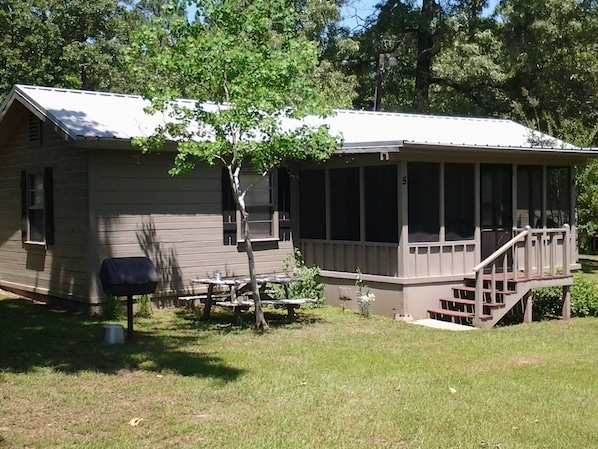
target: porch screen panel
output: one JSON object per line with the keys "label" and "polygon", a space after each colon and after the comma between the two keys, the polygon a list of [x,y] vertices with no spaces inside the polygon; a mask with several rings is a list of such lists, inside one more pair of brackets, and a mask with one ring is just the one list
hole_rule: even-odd
{"label": "porch screen panel", "polygon": [[539,166],[518,166],[517,171],[517,202],[516,225],[519,229],[529,225],[533,228],[538,228],[542,227],[543,220],[542,211],[542,168]]}
{"label": "porch screen panel", "polygon": [[440,165],[436,163],[408,163],[408,214],[409,242],[434,242],[439,240],[440,220],[440,175]]}
{"label": "porch screen panel", "polygon": [[571,224],[570,220],[571,202],[571,180],[569,167],[547,167],[547,227],[561,227],[565,224]]}
{"label": "porch screen panel", "polygon": [[299,171],[299,208],[300,216],[299,225],[300,227],[299,234],[301,238],[310,239],[326,239],[326,205],[325,182],[325,170]]}
{"label": "porch screen panel", "polygon": [[447,241],[470,240],[474,239],[475,217],[475,168],[473,164],[445,164],[444,188],[445,196],[445,238]]}
{"label": "porch screen panel", "polygon": [[365,205],[365,225],[366,241],[373,242],[379,242],[398,243],[398,204],[397,165],[390,165],[388,166],[377,166],[365,167],[364,172]]}
{"label": "porch screen panel", "polygon": [[330,200],[331,240],[360,241],[360,205],[359,182],[359,168],[331,169],[329,173],[330,179]]}

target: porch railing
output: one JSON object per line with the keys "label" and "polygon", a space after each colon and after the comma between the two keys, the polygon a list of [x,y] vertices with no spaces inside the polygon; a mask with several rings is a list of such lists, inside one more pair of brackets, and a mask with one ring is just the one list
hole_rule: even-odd
{"label": "porch railing", "polygon": [[307,265],[316,265],[325,270],[354,273],[358,267],[365,274],[369,274],[393,277],[397,277],[399,273],[399,245],[395,243],[379,243],[365,242],[312,240],[302,239],[298,244]]}
{"label": "porch railing", "polygon": [[[562,270],[561,275],[570,276],[571,252],[572,247],[570,226],[566,225],[562,228],[551,228],[533,229],[528,226],[473,269],[475,276],[475,297],[474,326],[479,326],[483,308],[484,293],[489,293],[491,302],[496,302],[498,289],[496,285],[501,284],[503,292],[507,290],[509,281],[549,278],[559,274],[558,269]],[[488,291],[484,292],[484,285],[485,275],[489,275]]]}

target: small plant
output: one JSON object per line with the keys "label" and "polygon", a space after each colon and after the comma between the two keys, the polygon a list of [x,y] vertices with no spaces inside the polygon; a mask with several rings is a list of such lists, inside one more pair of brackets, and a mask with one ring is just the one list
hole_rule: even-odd
{"label": "small plant", "polygon": [[364,317],[369,318],[371,313],[371,303],[375,301],[375,294],[369,291],[368,287],[363,283],[362,273],[360,269],[356,268],[357,276],[355,284],[357,288],[357,292],[358,302],[360,312]]}
{"label": "small plant", "polygon": [[121,320],[124,316],[124,312],[120,301],[117,296],[109,295],[107,303],[104,309],[104,318],[108,320]]}
{"label": "small plant", "polygon": [[141,295],[138,301],[138,305],[137,316],[142,317],[149,318],[152,314],[152,305],[149,294],[145,294]]}

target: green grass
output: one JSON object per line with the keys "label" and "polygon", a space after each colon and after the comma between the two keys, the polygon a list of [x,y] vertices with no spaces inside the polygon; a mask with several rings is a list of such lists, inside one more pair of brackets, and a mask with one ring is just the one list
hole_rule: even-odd
{"label": "green grass", "polygon": [[[551,321],[493,329],[487,331],[453,332],[400,324],[382,316],[365,319],[352,312],[329,308],[300,311],[298,323],[283,325],[282,314],[269,315],[272,331],[260,337],[247,328],[231,327],[229,313],[216,313],[211,323],[197,321],[194,315],[174,310],[157,310],[151,318],[135,319],[135,343],[110,347],[100,343],[101,321],[57,311],[24,300],[4,299],[0,301],[0,448],[438,448],[598,448],[598,424],[596,417],[598,394],[598,319]],[[138,426],[128,425],[132,418],[142,418]]]}

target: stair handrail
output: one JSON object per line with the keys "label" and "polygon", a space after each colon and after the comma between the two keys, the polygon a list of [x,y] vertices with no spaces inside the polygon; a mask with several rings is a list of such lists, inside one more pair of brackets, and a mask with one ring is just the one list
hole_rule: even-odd
{"label": "stair handrail", "polygon": [[498,259],[505,251],[509,249],[515,244],[519,242],[531,232],[531,226],[526,226],[523,231],[518,234],[481,262],[473,268],[473,271],[477,273],[485,268],[490,264]]}
{"label": "stair handrail", "polygon": [[[532,275],[532,260],[531,256],[532,248],[532,237],[534,230],[528,225],[519,233],[493,253],[473,268],[475,275],[475,306],[473,323],[475,327],[480,327],[483,310],[483,277],[485,269],[503,256],[503,285],[506,290],[508,279],[506,267],[508,252],[512,250],[513,270],[513,279],[516,279],[518,271],[517,265],[518,259],[514,249],[516,244],[525,240],[524,249],[524,264],[523,271],[525,278],[530,279]],[[563,255],[562,259],[563,267],[563,275],[568,276],[570,275],[571,254],[570,253],[572,244],[570,226],[566,224],[561,228],[543,228],[536,231],[540,234],[551,233],[563,233]],[[496,293],[496,265],[492,265],[491,272],[491,284],[492,300],[494,301]],[[540,267],[540,276],[542,276],[542,267]]]}
{"label": "stair handrail", "polygon": [[[475,275],[475,303],[473,325],[480,328],[481,320],[481,316],[483,312],[483,277],[485,268],[500,258],[504,257],[503,266],[503,284],[506,289],[507,281],[506,258],[507,254],[516,244],[525,239],[532,241],[528,238],[531,233],[531,228],[528,224],[525,229],[503,245],[497,250],[473,268]],[[496,285],[496,270],[495,265],[492,265],[492,271],[491,288],[493,301],[495,299]],[[513,263],[517,264],[515,255],[513,252]],[[527,262],[525,269],[527,275],[528,266]],[[515,266],[513,272],[517,271]],[[527,257],[524,259],[527,261]]]}

